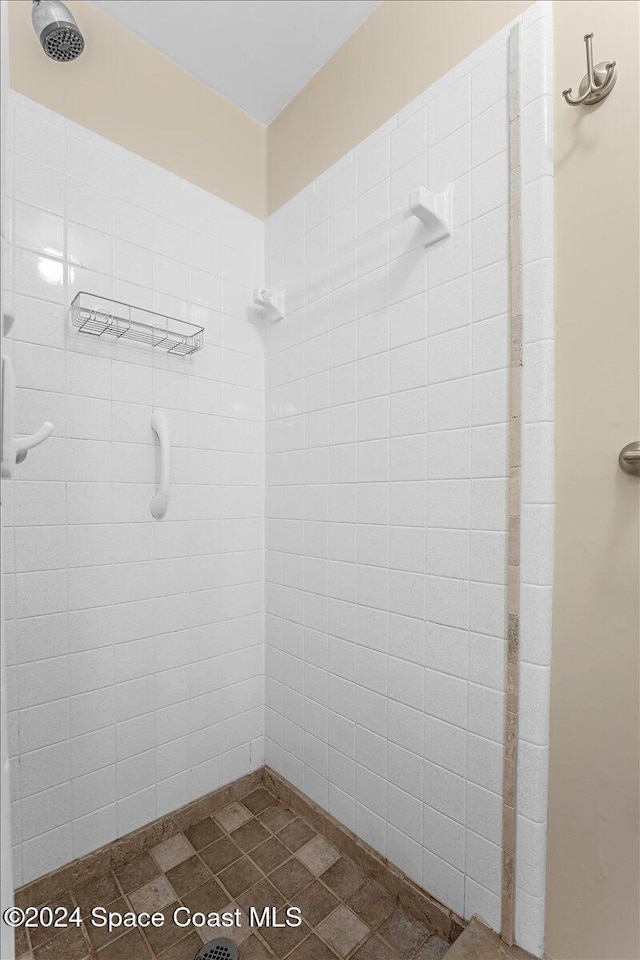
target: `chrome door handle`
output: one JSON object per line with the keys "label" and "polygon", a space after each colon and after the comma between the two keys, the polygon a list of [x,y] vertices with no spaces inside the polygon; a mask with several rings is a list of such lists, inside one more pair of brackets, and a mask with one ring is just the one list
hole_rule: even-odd
{"label": "chrome door handle", "polygon": [[635,441],[626,445],[620,452],[618,460],[620,468],[627,473],[636,476],[640,476],[640,441]]}

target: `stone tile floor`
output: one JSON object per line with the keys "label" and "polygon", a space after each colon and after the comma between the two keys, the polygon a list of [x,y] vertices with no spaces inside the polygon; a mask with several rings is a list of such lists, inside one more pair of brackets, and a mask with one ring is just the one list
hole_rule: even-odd
{"label": "stone tile floor", "polygon": [[[202,943],[221,935],[236,941],[243,960],[440,960],[450,946],[398,906],[383,888],[367,877],[353,861],[338,852],[304,820],[297,817],[262,787],[251,793],[94,882],[69,891],[52,906],[78,907],[84,919],[95,905],[114,911],[161,911],[168,920],[162,927],[108,931],[85,923],[65,929],[39,928],[18,932],[17,960],[193,960]],[[242,927],[227,929],[180,927],[171,920],[175,908],[182,905],[193,911],[219,912],[241,909]],[[251,906],[261,912],[265,906],[275,907],[281,920],[288,906],[300,907],[304,923],[298,927],[248,927],[248,915]]]}

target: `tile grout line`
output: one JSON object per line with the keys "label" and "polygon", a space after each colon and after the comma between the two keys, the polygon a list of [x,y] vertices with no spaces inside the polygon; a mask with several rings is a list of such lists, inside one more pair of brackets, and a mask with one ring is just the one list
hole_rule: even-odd
{"label": "tile grout line", "polygon": [[523,314],[522,293],[521,212],[520,119],[520,22],[511,27],[509,40],[508,89],[509,119],[509,344],[510,352],[509,375],[509,435],[508,439],[509,461],[507,531],[507,571],[506,612],[507,628],[503,766],[502,840],[501,915],[501,937],[509,945],[513,945],[515,937],[516,781],[518,707],[519,703],[519,623],[520,601],[520,538],[521,516],[520,493],[521,471],[522,337]]}

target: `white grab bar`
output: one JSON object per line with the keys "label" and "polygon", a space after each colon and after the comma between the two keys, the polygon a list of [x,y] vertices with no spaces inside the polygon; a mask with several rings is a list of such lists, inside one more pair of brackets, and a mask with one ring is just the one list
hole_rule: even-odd
{"label": "white grab bar", "polygon": [[16,462],[15,435],[15,391],[14,376],[11,361],[8,355],[3,355],[1,369],[0,431],[1,439],[1,474],[3,478],[13,479]]}
{"label": "white grab bar", "polygon": [[15,412],[15,386],[13,369],[11,361],[7,355],[3,355],[1,372],[2,396],[0,403],[1,466],[0,471],[3,478],[13,478],[15,465],[24,461],[29,451],[43,442],[54,432],[54,425],[47,421],[34,433],[30,435],[19,437],[14,436]]}
{"label": "white grab bar", "polygon": [[170,443],[168,422],[164,410],[154,409],[151,416],[151,428],[157,436],[160,444],[160,480],[158,488],[150,503],[151,514],[156,519],[161,519],[165,517],[169,505],[170,485]]}

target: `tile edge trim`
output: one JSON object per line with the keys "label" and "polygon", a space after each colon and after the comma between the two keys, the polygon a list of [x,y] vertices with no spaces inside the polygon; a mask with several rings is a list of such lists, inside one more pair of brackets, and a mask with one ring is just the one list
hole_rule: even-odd
{"label": "tile edge trim", "polygon": [[520,574],[521,530],[521,466],[523,331],[522,266],[522,179],[520,159],[521,126],[520,63],[521,25],[519,21],[511,28],[509,40],[508,89],[509,123],[509,386],[508,411],[509,422],[508,449],[507,579],[506,600],[506,663],[504,719],[501,885],[501,937],[506,944],[513,945],[515,940],[516,800],[519,697]]}

